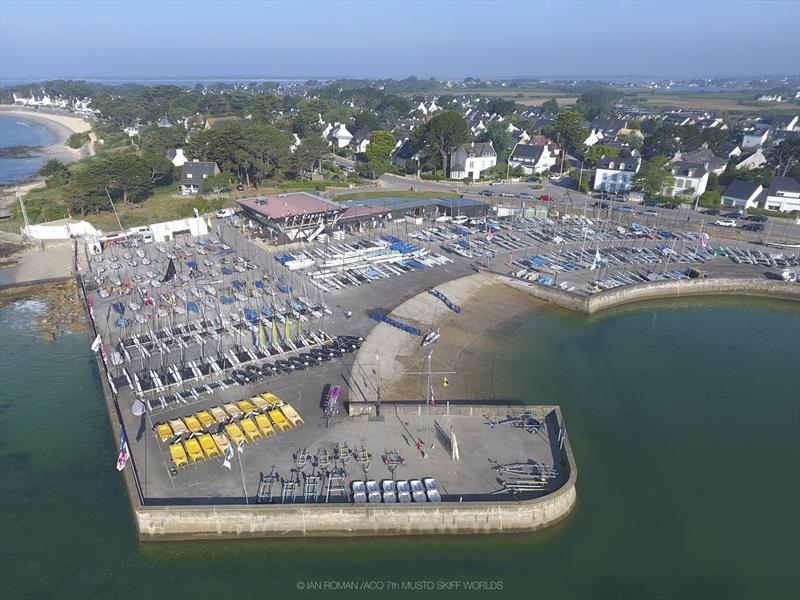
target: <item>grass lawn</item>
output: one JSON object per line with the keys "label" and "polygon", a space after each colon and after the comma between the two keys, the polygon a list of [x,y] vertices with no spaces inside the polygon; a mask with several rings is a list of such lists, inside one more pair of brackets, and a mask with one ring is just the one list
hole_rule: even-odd
{"label": "grass lawn", "polygon": [[386,190],[388,191],[364,192],[358,192],[336,195],[333,199],[337,201],[369,199],[389,197],[430,198],[455,198],[462,197],[462,195],[454,192],[416,191],[396,191]]}

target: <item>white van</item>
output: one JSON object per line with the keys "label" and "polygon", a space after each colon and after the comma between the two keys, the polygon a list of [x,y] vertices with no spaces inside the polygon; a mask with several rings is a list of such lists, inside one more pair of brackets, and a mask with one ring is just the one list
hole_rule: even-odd
{"label": "white van", "polygon": [[235,208],[223,208],[216,213],[216,217],[221,219],[223,218],[227,218],[235,216]]}

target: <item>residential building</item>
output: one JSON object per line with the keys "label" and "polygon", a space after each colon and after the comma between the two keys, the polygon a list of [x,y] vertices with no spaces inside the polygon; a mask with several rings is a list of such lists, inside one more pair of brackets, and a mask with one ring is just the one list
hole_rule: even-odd
{"label": "residential building", "polygon": [[218,175],[221,172],[215,162],[194,161],[184,163],[181,169],[181,173],[178,190],[181,195],[191,195],[204,193],[203,181],[210,176]]}
{"label": "residential building", "polygon": [[185,156],[183,148],[175,148],[177,149],[172,149],[167,153],[166,158],[168,160],[176,167],[181,167],[190,160]]}
{"label": "residential building", "polygon": [[723,206],[731,207],[743,210],[757,206],[759,198],[764,190],[761,184],[754,182],[737,179],[730,183],[724,191],[721,198],[721,202]]}
{"label": "residential building", "polygon": [[702,195],[705,191],[707,186],[709,174],[705,164],[679,160],[670,164],[673,173],[674,183],[670,194],[675,197],[683,195],[687,195],[693,198]]}
{"label": "residential building", "polygon": [[696,151],[684,153],[677,152],[672,161],[684,161],[705,164],[708,171],[717,175],[721,175],[725,170],[727,166],[727,160],[716,156],[705,144]]}
{"label": "residential building", "polygon": [[470,144],[464,144],[450,154],[449,168],[450,166],[450,178],[461,180],[469,178],[475,180],[480,178],[482,172],[495,166],[497,162],[497,156],[494,148],[491,142],[474,142]]}
{"label": "residential building", "polygon": [[557,163],[557,158],[559,154],[559,150],[551,147],[549,144],[524,144],[520,143],[515,145],[508,162],[510,167],[515,168],[520,167],[526,175],[545,172]]}
{"label": "residential building", "polygon": [[641,158],[632,156],[624,157],[618,156],[616,157],[603,157],[598,164],[595,173],[593,188],[595,190],[601,190],[613,193],[627,192],[631,190],[634,178],[641,166]]}
{"label": "residential building", "polygon": [[401,169],[408,170],[408,168],[412,162],[416,163],[417,167],[425,155],[424,149],[419,148],[415,148],[410,139],[407,139],[400,144],[393,157],[393,163]]}
{"label": "residential building", "polygon": [[337,122],[333,126],[328,134],[327,133],[326,139],[337,148],[343,148],[349,145],[353,138],[353,136],[347,129],[345,125]]}
{"label": "residential building", "polygon": [[742,141],[740,146],[743,150],[755,148],[762,146],[766,141],[769,135],[769,128],[757,128],[743,133]]}
{"label": "residential building", "polygon": [[796,179],[788,177],[774,177],[767,192],[763,207],[769,210],[784,212],[800,211],[800,182]]}
{"label": "residential building", "polygon": [[762,149],[758,148],[756,151],[743,158],[740,156],[736,158],[736,161],[734,166],[736,170],[748,170],[763,167],[767,161]]}
{"label": "residential building", "polygon": [[363,128],[356,131],[351,141],[352,148],[354,153],[362,153],[366,152],[367,146],[369,145],[370,141],[369,137],[371,132],[368,130]]}

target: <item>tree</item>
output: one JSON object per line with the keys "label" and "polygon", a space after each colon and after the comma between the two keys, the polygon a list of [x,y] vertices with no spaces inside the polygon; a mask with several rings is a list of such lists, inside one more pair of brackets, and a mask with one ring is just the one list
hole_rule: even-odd
{"label": "tree", "polygon": [[632,133],[630,134],[624,134],[617,137],[618,141],[629,146],[634,149],[641,149],[644,143],[644,139],[638,135]]}
{"label": "tree", "polygon": [[507,126],[502,123],[495,121],[489,125],[484,133],[485,139],[493,144],[497,157],[497,163],[506,163],[510,155],[512,139],[511,134],[508,130]]}
{"label": "tree", "polygon": [[141,131],[139,138],[139,145],[142,150],[163,156],[170,150],[174,148],[183,146],[186,139],[186,130],[181,126],[175,126],[167,128],[162,128],[155,125],[151,125]]}
{"label": "tree", "polygon": [[364,129],[371,132],[381,128],[381,124],[379,119],[372,111],[362,111],[355,115],[352,125],[353,129],[353,133],[361,129]]}
{"label": "tree", "polygon": [[319,121],[319,113],[312,108],[307,107],[300,110],[293,120],[292,127],[293,132],[303,139],[317,135],[321,132],[321,127]]}
{"label": "tree", "polygon": [[612,116],[614,104],[622,98],[622,94],[614,89],[603,87],[588,89],[580,95],[576,101],[575,110],[581,113],[589,120],[599,116]]}
{"label": "tree", "polygon": [[206,193],[220,193],[230,191],[234,177],[234,174],[223,171],[218,174],[207,177],[203,182],[203,188]]}
{"label": "tree", "polygon": [[304,140],[295,150],[289,159],[289,171],[297,178],[301,178],[312,171],[322,156],[330,151],[328,143],[319,136],[310,136]]}
{"label": "tree", "polygon": [[674,186],[674,177],[669,166],[669,158],[662,156],[656,156],[645,163],[640,170],[634,179],[634,183],[637,188],[648,196],[653,197],[658,197],[668,192],[668,190]]}
{"label": "tree", "polygon": [[431,155],[440,154],[441,160],[443,175],[448,176],[448,167],[449,155],[459,146],[468,142],[472,139],[471,132],[465,119],[458,112],[446,110],[438,113],[424,126],[422,135]]}
{"label": "tree", "polygon": [[588,136],[587,128],[583,124],[583,118],[581,114],[577,112],[568,110],[562,110],[556,115],[554,130],[560,135],[563,145],[567,148],[576,149],[582,147]]}
{"label": "tree", "polygon": [[371,133],[370,138],[370,142],[366,148],[366,154],[369,162],[384,163],[388,163],[389,156],[394,149],[396,140],[394,134],[388,131],[382,130],[376,130]]}
{"label": "tree", "polygon": [[591,163],[592,167],[596,167],[599,162],[605,157],[615,157],[619,155],[619,151],[615,148],[605,145],[599,144],[592,147],[585,152],[585,158]]}
{"label": "tree", "polygon": [[259,94],[250,101],[248,108],[254,121],[260,121],[266,123],[273,123],[278,114],[281,110],[282,106],[282,102],[280,98],[272,94]]}
{"label": "tree", "polygon": [[51,159],[42,167],[40,169],[38,173],[42,176],[48,178],[57,178],[65,180],[69,178],[69,171],[63,163],[55,159]]}
{"label": "tree", "polygon": [[770,165],[774,167],[777,174],[784,177],[800,163],[800,139],[796,138],[784,139],[781,143],[773,145],[769,150],[766,157]]}
{"label": "tree", "polygon": [[557,114],[559,111],[559,105],[555,97],[551,97],[542,104],[541,109],[544,114],[553,115]]}

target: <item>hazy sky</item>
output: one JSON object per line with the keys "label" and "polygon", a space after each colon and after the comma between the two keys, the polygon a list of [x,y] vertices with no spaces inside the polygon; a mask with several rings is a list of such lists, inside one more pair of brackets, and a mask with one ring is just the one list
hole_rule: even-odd
{"label": "hazy sky", "polygon": [[49,2],[0,0],[0,78],[68,77],[339,76],[400,78],[410,75],[444,78],[507,76],[596,76],[637,75],[664,77],[713,75],[796,74],[800,72],[800,1],[653,1],[425,2],[208,2],[196,1],[140,2],[96,1]]}

